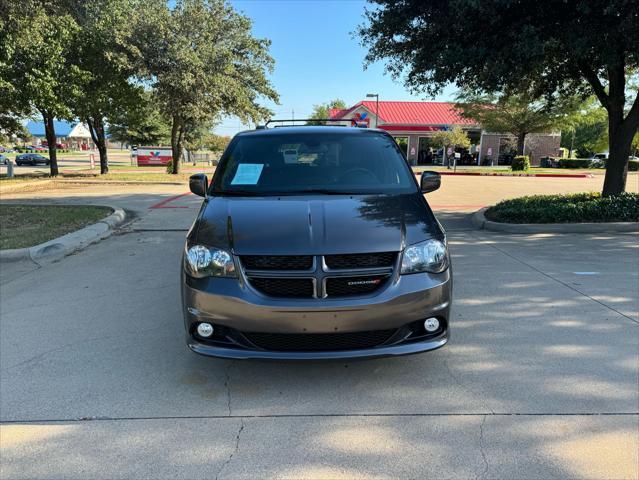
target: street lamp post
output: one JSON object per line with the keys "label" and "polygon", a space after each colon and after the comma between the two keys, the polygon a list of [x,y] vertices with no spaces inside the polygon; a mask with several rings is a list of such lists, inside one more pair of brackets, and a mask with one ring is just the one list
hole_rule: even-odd
{"label": "street lamp post", "polygon": [[370,93],[365,96],[368,98],[376,98],[376,109],[375,113],[376,117],[375,122],[375,128],[379,127],[378,126],[378,122],[379,102],[379,94],[374,94]]}

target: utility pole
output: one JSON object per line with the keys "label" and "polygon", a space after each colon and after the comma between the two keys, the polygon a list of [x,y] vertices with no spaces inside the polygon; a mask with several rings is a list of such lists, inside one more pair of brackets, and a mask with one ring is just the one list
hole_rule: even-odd
{"label": "utility pole", "polygon": [[379,127],[378,126],[379,110],[379,94],[374,94],[370,93],[365,96],[368,98],[376,98],[375,123],[375,128]]}

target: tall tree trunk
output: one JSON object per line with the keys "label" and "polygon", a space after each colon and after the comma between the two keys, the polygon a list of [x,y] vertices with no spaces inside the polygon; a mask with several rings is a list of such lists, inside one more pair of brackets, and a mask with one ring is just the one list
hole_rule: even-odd
{"label": "tall tree trunk", "polygon": [[607,66],[608,80],[608,93],[592,71],[585,70],[586,77],[603,106],[607,109],[608,115],[609,139],[609,156],[606,166],[606,171],[602,193],[603,196],[617,195],[625,191],[628,167],[628,159],[633,137],[639,127],[639,95],[637,95],[631,108],[626,114],[625,110],[626,98],[626,84],[625,59],[623,50],[619,50],[617,55]]}
{"label": "tall tree trunk", "polygon": [[517,136],[517,151],[518,155],[524,155],[525,143],[525,141],[527,133],[523,132],[524,133],[519,133]]}
{"label": "tall tree trunk", "polygon": [[55,131],[53,115],[45,110],[41,110],[45,127],[45,134],[48,145],[50,165],[50,175],[53,177],[59,174],[57,159],[57,145],[56,147],[57,140]]}
{"label": "tall tree trunk", "polygon": [[630,155],[632,139],[635,133],[627,128],[622,128],[627,121],[619,122],[609,114],[609,157],[606,163],[606,170],[602,194],[604,196],[616,195],[625,191],[627,178],[628,166],[628,158]]}
{"label": "tall tree trunk", "polygon": [[109,170],[108,163],[108,157],[106,145],[106,137],[103,119],[102,115],[98,114],[94,114],[93,117],[86,118],[93,141],[98,149],[100,160],[100,174],[107,174]]}
{"label": "tall tree trunk", "polygon": [[182,122],[180,118],[175,115],[172,120],[171,140],[172,154],[172,164],[171,173],[175,174],[179,173],[179,163],[182,151],[183,126]]}
{"label": "tall tree trunk", "polygon": [[624,118],[625,95],[614,95],[612,91],[608,103],[609,149],[609,156],[606,166],[606,171],[602,195],[607,196],[616,195],[625,191],[628,168],[628,158],[631,152],[632,140],[639,127],[639,94],[631,109]]}

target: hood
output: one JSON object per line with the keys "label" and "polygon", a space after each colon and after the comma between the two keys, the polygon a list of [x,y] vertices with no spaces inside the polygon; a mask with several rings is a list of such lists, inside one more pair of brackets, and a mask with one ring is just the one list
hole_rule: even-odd
{"label": "hood", "polygon": [[443,234],[430,209],[419,193],[395,195],[336,195],[261,197],[212,197],[204,208],[196,226],[196,242],[227,249],[238,255],[311,255],[398,251],[408,245]]}

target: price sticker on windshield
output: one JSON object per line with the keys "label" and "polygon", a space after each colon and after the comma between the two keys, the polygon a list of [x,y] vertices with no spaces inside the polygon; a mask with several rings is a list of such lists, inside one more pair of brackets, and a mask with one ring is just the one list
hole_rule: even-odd
{"label": "price sticker on windshield", "polygon": [[258,182],[262,171],[265,164],[239,164],[233,180],[231,181],[231,185],[256,185]]}

